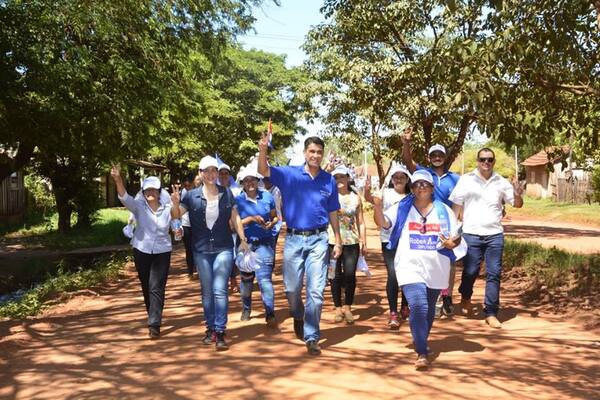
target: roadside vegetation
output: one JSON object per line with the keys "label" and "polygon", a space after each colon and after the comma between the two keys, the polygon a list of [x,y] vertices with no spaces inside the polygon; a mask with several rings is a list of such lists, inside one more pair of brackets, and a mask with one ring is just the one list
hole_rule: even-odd
{"label": "roadside vegetation", "polygon": [[44,281],[15,299],[0,304],[0,317],[21,318],[36,315],[48,306],[69,297],[73,292],[93,288],[118,278],[123,274],[125,266],[129,258],[123,255],[113,255],[95,261],[90,265],[76,271],[70,272],[63,269],[56,275]]}
{"label": "roadside vegetation", "polygon": [[522,208],[518,209],[507,207],[507,213],[509,217],[516,216],[524,218],[528,218],[543,219],[547,221],[554,221],[566,223],[577,223],[598,226],[600,226],[600,204],[583,204],[561,203],[555,202],[549,199],[537,199],[526,197]]}
{"label": "roadside vegetation", "polygon": [[123,226],[127,223],[128,211],[123,208],[109,208],[99,210],[96,219],[89,228],[73,228],[70,232],[62,233],[58,231],[58,213],[53,213],[47,216],[40,214],[28,215],[24,223],[0,228],[0,246],[19,246],[19,249],[30,249],[43,248],[47,250],[52,250],[56,249],[67,250],[78,248],[95,247],[128,243],[127,239],[122,233]]}

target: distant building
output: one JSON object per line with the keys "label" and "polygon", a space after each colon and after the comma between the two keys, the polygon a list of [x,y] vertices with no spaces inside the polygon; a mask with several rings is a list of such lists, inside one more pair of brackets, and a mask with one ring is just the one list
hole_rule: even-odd
{"label": "distant building", "polygon": [[568,201],[581,203],[590,201],[589,197],[591,193],[590,186],[589,173],[574,162],[570,161],[569,154],[570,150],[568,145],[561,147],[550,147],[540,151],[534,155],[520,163],[525,167],[526,177],[526,194],[531,197],[536,198],[549,198],[555,201],[562,202]]}

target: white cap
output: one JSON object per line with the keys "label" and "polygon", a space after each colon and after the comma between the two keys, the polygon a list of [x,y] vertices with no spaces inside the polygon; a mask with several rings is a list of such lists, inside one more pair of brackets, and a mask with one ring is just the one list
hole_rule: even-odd
{"label": "white cap", "polygon": [[218,164],[216,159],[214,157],[210,156],[204,156],[200,161],[199,166],[199,170],[204,170],[210,167],[218,168]]}
{"label": "white cap", "polygon": [[251,168],[244,168],[239,172],[237,177],[239,182],[241,182],[247,177],[253,177],[258,179],[262,178],[262,174],[261,176],[255,169]]}
{"label": "white cap", "polygon": [[231,172],[231,168],[226,164],[224,163],[222,164],[218,167],[218,169],[219,171],[223,169],[227,170]]}
{"label": "white cap", "polygon": [[388,176],[390,180],[394,174],[398,172],[400,172],[406,175],[409,179],[410,180],[411,179],[411,175],[407,168],[404,165],[400,164],[393,164],[389,171]]}
{"label": "white cap", "polygon": [[429,148],[428,155],[436,151],[443,152],[441,153],[446,154],[446,150],[444,146],[439,144],[435,144]]}
{"label": "white cap", "polygon": [[330,174],[333,176],[338,175],[350,175],[350,170],[346,167],[342,165],[338,165]]}
{"label": "white cap", "polygon": [[157,189],[157,190],[161,188],[161,183],[158,177],[154,176],[150,176],[146,178],[145,178],[142,184],[142,190],[153,189]]}
{"label": "white cap", "polygon": [[413,173],[411,178],[411,182],[414,183],[418,181],[425,181],[429,183],[433,186],[433,178],[431,174],[431,173],[426,170],[420,169],[422,170],[417,170]]}

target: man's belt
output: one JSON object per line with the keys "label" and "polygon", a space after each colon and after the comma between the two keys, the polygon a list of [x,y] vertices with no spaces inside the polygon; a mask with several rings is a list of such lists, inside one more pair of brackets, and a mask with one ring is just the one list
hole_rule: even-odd
{"label": "man's belt", "polygon": [[323,226],[314,229],[302,230],[292,228],[288,228],[287,231],[288,234],[295,235],[309,236],[316,235],[323,232],[327,231],[327,226]]}

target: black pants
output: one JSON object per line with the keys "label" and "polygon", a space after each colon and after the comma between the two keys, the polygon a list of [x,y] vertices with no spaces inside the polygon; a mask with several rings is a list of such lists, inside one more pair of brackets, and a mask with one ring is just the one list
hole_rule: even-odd
{"label": "black pants", "polygon": [[183,240],[185,248],[186,254],[186,259],[187,271],[189,275],[193,274],[195,268],[193,260],[192,243],[192,236],[191,227],[183,226],[184,233]]}
{"label": "black pants", "polygon": [[[356,285],[356,270],[360,249],[359,244],[353,245],[344,245],[341,256],[337,260],[335,273],[335,277],[331,281],[331,287],[332,295],[335,307],[342,307],[342,302],[341,295],[342,287],[344,287],[345,294],[344,305],[352,305],[353,303]],[[330,255],[333,251],[333,247],[331,244],[329,247]]]}
{"label": "black pants", "polygon": [[160,327],[165,296],[165,290],[170,264],[171,252],[160,253],[156,254],[148,254],[133,248],[135,266],[141,283],[146,308],[148,315],[148,326],[156,327]]}
{"label": "black pants", "polygon": [[[399,287],[394,266],[394,260],[396,251],[395,249],[391,250],[387,250],[387,242],[382,243],[382,252],[386,266],[387,270],[387,275],[386,290],[389,306],[390,312],[398,313],[398,301]],[[402,305],[408,305],[408,303],[403,292],[402,295]]]}

